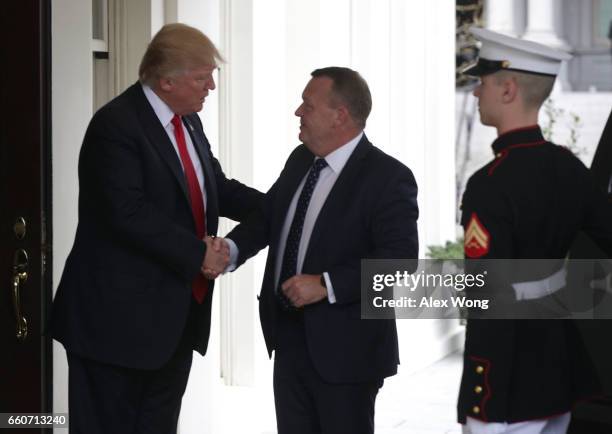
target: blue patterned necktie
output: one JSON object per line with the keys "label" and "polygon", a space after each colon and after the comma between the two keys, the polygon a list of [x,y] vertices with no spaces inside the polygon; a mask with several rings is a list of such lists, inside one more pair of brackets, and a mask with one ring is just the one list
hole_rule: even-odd
{"label": "blue patterned necktie", "polygon": [[277,291],[277,297],[282,307],[287,310],[292,310],[296,309],[282,291],[281,286],[284,281],[296,275],[298,252],[306,214],[314,189],[319,177],[321,170],[327,166],[326,160],[321,158],[315,160],[309,172],[305,183],[299,197],[291,226],[287,237]]}

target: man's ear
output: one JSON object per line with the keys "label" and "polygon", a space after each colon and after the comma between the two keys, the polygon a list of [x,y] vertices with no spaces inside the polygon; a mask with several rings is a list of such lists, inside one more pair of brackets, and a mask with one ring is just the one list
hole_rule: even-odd
{"label": "man's ear", "polygon": [[174,80],[170,77],[161,77],[158,81],[158,85],[161,90],[165,92],[168,92],[172,90],[174,86]]}
{"label": "man's ear", "polygon": [[346,106],[342,105],[336,109],[336,123],[338,126],[346,124],[350,119],[350,114]]}
{"label": "man's ear", "polygon": [[519,87],[515,77],[509,77],[503,80],[502,85],[503,87],[502,102],[507,104],[515,101],[518,96],[519,91]]}

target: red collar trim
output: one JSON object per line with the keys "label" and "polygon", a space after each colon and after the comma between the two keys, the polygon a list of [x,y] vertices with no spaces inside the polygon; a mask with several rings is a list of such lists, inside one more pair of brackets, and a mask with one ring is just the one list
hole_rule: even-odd
{"label": "red collar trim", "polygon": [[544,139],[539,141],[535,142],[512,145],[507,147],[497,154],[495,159],[488,171],[488,175],[491,176],[495,170],[506,158],[511,150],[521,148],[526,148],[540,146],[547,143]]}

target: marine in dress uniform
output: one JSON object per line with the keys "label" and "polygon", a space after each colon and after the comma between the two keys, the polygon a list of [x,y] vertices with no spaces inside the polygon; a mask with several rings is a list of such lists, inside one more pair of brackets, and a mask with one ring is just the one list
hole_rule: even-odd
{"label": "marine in dress uniform", "polygon": [[[462,204],[462,222],[465,232],[465,255],[467,259],[546,259],[565,258],[577,233],[582,230],[600,242],[609,254],[612,237],[612,217],[604,195],[595,185],[586,167],[567,149],[547,141],[536,123],[539,108],[551,89],[562,60],[569,59],[569,55],[532,42],[515,39],[483,29],[471,29],[482,44],[479,61],[464,72],[481,78],[481,83],[474,93],[479,99],[481,122],[497,128],[499,136],[492,145],[494,159],[475,173],[468,181]],[[569,424],[571,408],[576,401],[599,394],[598,381],[572,321],[524,319],[493,320],[471,319],[467,324],[463,371],[458,403],[458,421],[464,425],[464,433],[565,433]],[[526,102],[528,92],[520,86],[534,85],[533,76],[550,78],[541,82],[550,86],[538,103]],[[564,287],[563,278],[554,273],[544,279],[550,292]],[[530,298],[544,297],[535,284]]]}

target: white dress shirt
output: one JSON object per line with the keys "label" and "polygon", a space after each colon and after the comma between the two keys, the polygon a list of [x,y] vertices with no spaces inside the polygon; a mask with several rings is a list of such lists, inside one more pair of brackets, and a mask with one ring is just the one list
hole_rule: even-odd
{"label": "white dress shirt", "polygon": [[[341,172],[363,135],[361,131],[357,136],[325,157],[327,166],[321,170],[318,180],[315,186],[307,209],[298,251],[296,274],[301,274],[305,256],[315,223],[322,208],[328,196]],[[290,203],[281,231],[275,264],[275,288],[278,288],[280,274],[286,242],[296,209],[298,200],[308,175],[307,171],[298,187]],[[226,271],[234,270],[238,254],[237,248],[233,241],[228,239],[230,247],[230,265]],[[336,302],[333,286],[328,273],[324,271],[323,275],[327,286],[328,299],[331,304]]]}
{"label": "white dress shirt", "polygon": [[[147,85],[142,85],[145,96],[152,107],[157,117],[164,128],[173,146],[184,172],[183,165],[178,148],[174,132],[174,127],[171,121],[175,114],[165,102]],[[206,211],[206,196],[203,170],[200,158],[194,146],[190,135],[186,128],[184,123],[181,122],[187,146],[187,150],[193,165],[203,197],[204,205]]]}

